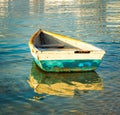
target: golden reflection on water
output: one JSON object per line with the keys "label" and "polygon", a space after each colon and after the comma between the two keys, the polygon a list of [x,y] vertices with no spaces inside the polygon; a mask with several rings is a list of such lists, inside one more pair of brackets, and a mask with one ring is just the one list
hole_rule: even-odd
{"label": "golden reflection on water", "polygon": [[0,0],[0,16],[7,16],[8,14],[8,0]]}
{"label": "golden reflection on water", "polygon": [[[109,22],[116,23],[120,23],[120,14],[119,16],[120,10],[120,1],[116,1],[114,2],[110,2],[106,4],[106,11],[107,13],[106,18],[106,22],[108,22],[111,23]],[[119,26],[120,28],[120,25]]]}
{"label": "golden reflection on water", "polygon": [[91,90],[103,90],[103,84],[101,79],[96,72],[92,72],[76,73],[48,73],[44,72],[37,67],[37,65],[33,62],[30,76],[28,82],[30,86],[35,90],[33,91],[39,94],[55,95],[58,96],[72,96],[76,95],[76,92],[79,93],[79,91],[83,91],[83,92]]}
{"label": "golden reflection on water", "polygon": [[[105,2],[98,0],[91,0],[87,1],[83,0],[29,0],[29,13],[30,15],[39,14],[45,14],[42,16],[53,15],[53,19],[55,14],[58,19],[60,15],[64,17],[69,17],[67,22],[66,21],[63,17],[59,26],[59,24],[56,20],[57,24],[55,23],[52,25],[58,25],[54,27],[57,27],[58,29],[62,29],[58,27],[64,27],[65,23],[69,29],[68,30],[66,29],[67,33],[71,29],[72,31],[76,28],[75,30],[77,30],[76,36],[79,38],[82,34],[82,33],[87,32],[86,33],[86,36],[84,37],[89,37],[87,34],[90,34],[91,38],[93,36],[94,38],[94,33],[109,34],[111,38],[112,37],[119,38],[120,34],[119,35],[120,23],[120,17],[119,12],[120,14],[120,7],[119,9],[120,3],[120,1],[110,1],[108,0]],[[45,18],[46,22],[49,22],[49,20],[53,20],[50,16],[47,18]],[[70,27],[67,23],[68,22],[70,23]],[[72,29],[70,28],[74,28]],[[51,22],[50,23],[51,25]],[[92,33],[89,33],[90,32]]]}

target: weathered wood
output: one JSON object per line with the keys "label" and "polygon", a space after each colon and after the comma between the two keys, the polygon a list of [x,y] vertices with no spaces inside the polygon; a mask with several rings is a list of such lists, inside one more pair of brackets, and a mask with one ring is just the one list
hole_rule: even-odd
{"label": "weathered wood", "polygon": [[64,48],[64,45],[60,44],[46,44],[42,45],[39,45],[39,48]]}
{"label": "weathered wood", "polygon": [[88,71],[92,71],[96,69],[100,64],[105,53],[105,51],[90,44],[76,39],[70,38],[66,36],[61,35],[46,31],[42,30],[41,31],[37,31],[31,38],[29,44],[31,52],[37,65],[43,70],[49,72],[69,72]]}

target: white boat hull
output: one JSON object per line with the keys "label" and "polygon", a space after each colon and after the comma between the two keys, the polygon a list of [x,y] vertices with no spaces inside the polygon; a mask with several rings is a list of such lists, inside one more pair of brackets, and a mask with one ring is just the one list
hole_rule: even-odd
{"label": "white boat hull", "polygon": [[31,54],[32,54],[37,65],[43,70],[49,72],[63,72],[80,71],[91,71],[96,69],[100,64],[105,53],[105,51],[90,44],[77,40],[64,36],[60,35],[45,31],[42,31],[46,34],[53,36],[57,39],[62,40],[60,41],[65,42],[74,46],[76,48],[62,48],[64,49],[56,48],[36,48],[33,44],[34,40],[39,33],[39,31],[36,33],[35,33],[31,39],[32,39],[29,43],[30,48],[31,50]]}

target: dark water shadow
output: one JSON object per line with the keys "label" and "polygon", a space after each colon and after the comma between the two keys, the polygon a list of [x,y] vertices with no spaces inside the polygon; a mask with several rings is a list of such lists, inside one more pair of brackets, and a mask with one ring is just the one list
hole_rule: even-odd
{"label": "dark water shadow", "polygon": [[98,75],[97,73],[93,71],[91,72],[86,72],[68,73],[48,73],[43,71],[36,65],[34,61],[33,60],[31,71],[28,82],[30,86],[31,87],[33,88],[35,93],[42,94],[58,96],[73,96],[79,93],[79,91],[81,91],[85,93],[90,90],[103,90],[103,84],[102,80]]}

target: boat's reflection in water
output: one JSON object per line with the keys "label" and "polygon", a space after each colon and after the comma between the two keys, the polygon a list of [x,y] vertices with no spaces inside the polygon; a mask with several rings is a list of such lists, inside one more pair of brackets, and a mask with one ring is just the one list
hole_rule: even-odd
{"label": "boat's reflection in water", "polygon": [[47,73],[39,69],[37,65],[33,62],[30,76],[28,82],[32,88],[33,88],[36,93],[41,94],[53,95],[60,96],[73,96],[82,91],[82,92],[86,92],[92,90],[103,90],[103,84],[101,79],[96,72],[88,72],[80,73],[82,72],[76,73]]}

